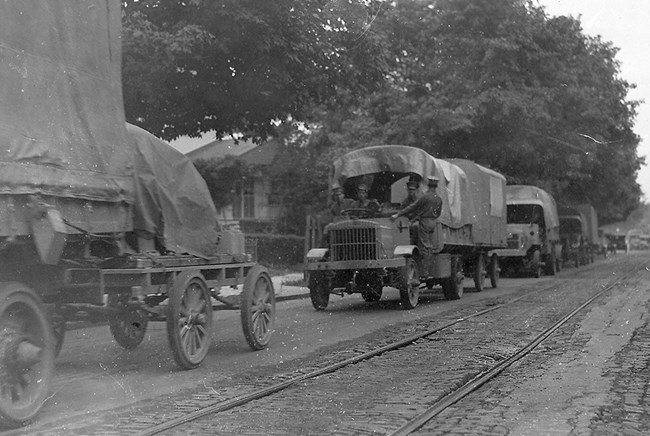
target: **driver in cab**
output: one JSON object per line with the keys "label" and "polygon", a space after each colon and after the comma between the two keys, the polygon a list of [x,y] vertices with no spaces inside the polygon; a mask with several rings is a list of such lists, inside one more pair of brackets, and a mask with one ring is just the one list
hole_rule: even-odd
{"label": "driver in cab", "polygon": [[377,213],[380,209],[380,205],[378,201],[368,197],[368,189],[367,185],[363,184],[359,184],[357,188],[357,200],[354,202],[352,207],[356,209],[363,209],[367,210],[372,213]]}

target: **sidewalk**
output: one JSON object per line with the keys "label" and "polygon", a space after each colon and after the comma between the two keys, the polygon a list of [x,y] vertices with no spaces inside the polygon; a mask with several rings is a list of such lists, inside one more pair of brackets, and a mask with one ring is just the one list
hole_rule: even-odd
{"label": "sidewalk", "polygon": [[[305,286],[299,286],[291,285],[291,283],[296,283],[303,280],[303,273],[292,273],[281,276],[272,276],[271,278],[273,285],[277,302],[305,298],[309,296],[309,289]],[[241,292],[242,285],[239,285],[236,289],[227,287],[221,288],[219,296],[226,300],[234,304],[238,304],[238,299]],[[214,301],[215,305],[219,303]]]}
{"label": "sidewalk", "polygon": [[281,276],[275,276],[271,278],[273,283],[276,297],[276,301],[284,301],[296,299],[305,298],[309,295],[309,291],[307,287],[291,285],[287,285],[284,283],[293,283],[301,281],[303,278],[303,273],[294,273]]}

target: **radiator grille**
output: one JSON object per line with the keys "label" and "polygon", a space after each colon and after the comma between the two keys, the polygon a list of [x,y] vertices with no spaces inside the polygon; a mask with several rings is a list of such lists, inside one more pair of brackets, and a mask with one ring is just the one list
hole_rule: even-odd
{"label": "radiator grille", "polygon": [[338,261],[349,260],[373,260],[377,259],[377,251],[376,228],[349,228],[347,229],[340,229],[332,230],[330,235],[332,260]]}
{"label": "radiator grille", "polygon": [[512,249],[518,249],[520,248],[520,244],[518,235],[512,235],[508,237],[507,242],[507,248]]}

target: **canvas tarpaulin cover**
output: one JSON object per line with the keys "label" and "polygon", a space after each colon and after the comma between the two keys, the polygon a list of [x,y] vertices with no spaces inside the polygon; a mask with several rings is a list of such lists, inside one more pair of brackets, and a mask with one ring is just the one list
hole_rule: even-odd
{"label": "canvas tarpaulin cover", "polygon": [[551,229],[559,227],[559,221],[556,203],[553,197],[545,191],[537,187],[528,185],[508,185],[506,188],[506,203],[509,205],[538,205],[542,207],[544,216],[544,221],[547,229]]}
{"label": "canvas tarpaulin cover", "polygon": [[348,178],[377,173],[386,172],[405,174],[411,173],[419,175],[424,181],[429,177],[436,177],[440,179],[437,191],[443,202],[443,206],[439,221],[448,226],[454,228],[473,223],[475,214],[472,197],[469,192],[470,187],[466,174],[459,167],[441,159],[436,159],[421,149],[413,147],[397,145],[382,145],[367,147],[352,151],[338,158],[333,162],[332,187],[342,187]]}
{"label": "canvas tarpaulin cover", "polygon": [[120,0],[34,0],[30,1],[4,1],[0,3],[0,194],[40,194],[108,202],[133,202],[133,173],[131,148],[127,145],[121,85]]}
{"label": "canvas tarpaulin cover", "polygon": [[138,127],[127,124],[127,131],[135,152],[136,192],[136,202],[134,206],[134,230],[162,238],[166,249],[180,254],[187,253],[204,257],[215,253],[218,236],[218,227],[216,210],[205,182],[192,163],[187,157],[150,133]]}

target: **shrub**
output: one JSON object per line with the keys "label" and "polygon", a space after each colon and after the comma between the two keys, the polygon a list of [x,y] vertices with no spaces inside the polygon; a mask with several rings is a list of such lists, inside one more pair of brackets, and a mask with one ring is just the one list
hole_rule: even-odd
{"label": "shrub", "polygon": [[277,268],[285,268],[294,266],[300,264],[304,261],[304,237],[292,235],[262,234],[249,234],[245,236],[248,240],[248,244],[252,243],[255,247],[257,262],[266,266]]}

